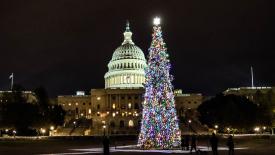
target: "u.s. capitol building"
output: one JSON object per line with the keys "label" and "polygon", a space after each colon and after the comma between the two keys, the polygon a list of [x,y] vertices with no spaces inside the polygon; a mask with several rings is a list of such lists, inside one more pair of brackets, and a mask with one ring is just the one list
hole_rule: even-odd
{"label": "u.s. capitol building", "polygon": [[[60,128],[59,134],[68,135],[101,135],[105,132],[110,135],[117,134],[138,134],[142,112],[142,105],[144,89],[143,83],[145,82],[145,72],[144,70],[147,65],[143,51],[132,41],[132,33],[130,30],[129,23],[127,23],[123,42],[114,52],[112,58],[108,64],[108,72],[104,75],[105,81],[105,89],[91,89],[90,94],[86,95],[83,91],[78,91],[76,95],[58,96],[58,104],[63,106],[67,113],[65,126],[61,130]],[[184,115],[186,110],[191,109],[196,109],[202,102],[203,98],[201,94],[182,94],[181,90],[177,90],[175,93],[175,97],[177,112],[180,118]]]}

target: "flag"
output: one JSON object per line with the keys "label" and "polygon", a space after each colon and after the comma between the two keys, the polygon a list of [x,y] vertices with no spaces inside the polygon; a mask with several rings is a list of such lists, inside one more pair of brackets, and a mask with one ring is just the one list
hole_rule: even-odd
{"label": "flag", "polygon": [[13,72],[9,77],[9,79],[13,79]]}

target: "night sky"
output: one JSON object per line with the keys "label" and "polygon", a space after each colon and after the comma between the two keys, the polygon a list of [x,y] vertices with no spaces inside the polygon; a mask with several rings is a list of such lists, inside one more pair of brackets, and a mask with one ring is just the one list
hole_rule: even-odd
{"label": "night sky", "polygon": [[161,17],[162,27],[165,42],[166,42],[172,65],[172,73],[176,79],[172,82],[176,88],[181,88],[186,93],[202,93],[208,95],[213,95],[230,87],[250,86],[250,66],[254,66],[255,80],[255,86],[275,86],[275,80],[274,42],[275,30],[274,14],[272,1],[260,0],[256,1],[250,0],[238,1],[178,0],[160,1],[138,0],[134,1],[102,0],[98,1],[92,0],[16,0],[0,0],[0,91],[9,89],[10,82],[8,78],[12,71],[15,75],[15,81],[30,90],[41,85],[45,87],[51,96],[66,94],[74,94],[76,90],[88,90],[92,88],[104,88],[104,75],[107,70],[107,64],[111,58],[114,50],[122,43],[126,20],[130,20],[130,26],[133,33],[133,40],[147,55],[151,40],[152,20],[155,16]]}

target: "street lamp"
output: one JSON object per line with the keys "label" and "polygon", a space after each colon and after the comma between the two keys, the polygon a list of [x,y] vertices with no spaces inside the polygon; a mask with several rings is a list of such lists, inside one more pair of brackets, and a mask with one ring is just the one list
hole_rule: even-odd
{"label": "street lamp", "polygon": [[106,125],[103,125],[103,134],[105,138],[105,135]]}
{"label": "street lamp", "polygon": [[218,129],[218,125],[213,126],[216,128],[214,129]]}
{"label": "street lamp", "polygon": [[257,134],[260,130],[260,128],[259,127],[255,127],[254,130]]}
{"label": "street lamp", "polygon": [[191,131],[190,125],[192,121],[192,120],[189,119],[188,122],[188,129],[190,133]]}
{"label": "street lamp", "polygon": [[54,130],[54,126],[50,126],[50,130]]}
{"label": "street lamp", "polygon": [[43,128],[40,129],[41,131],[43,137],[44,135],[46,132],[47,131]]}
{"label": "street lamp", "polygon": [[14,138],[17,132],[16,130],[12,130],[14,131],[13,132],[12,131]]}

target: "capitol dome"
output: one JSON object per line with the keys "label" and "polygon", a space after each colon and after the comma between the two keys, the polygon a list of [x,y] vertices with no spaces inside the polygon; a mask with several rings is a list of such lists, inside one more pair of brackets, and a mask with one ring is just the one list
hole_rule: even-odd
{"label": "capitol dome", "polygon": [[124,40],[121,46],[118,47],[114,52],[111,60],[108,64],[108,72],[104,75],[105,81],[105,88],[143,88],[143,84],[145,81],[145,75],[144,68],[147,66],[145,57],[143,51],[137,46],[136,46],[132,40],[132,33],[130,30],[129,24],[127,21],[126,28],[126,29],[124,33]]}

